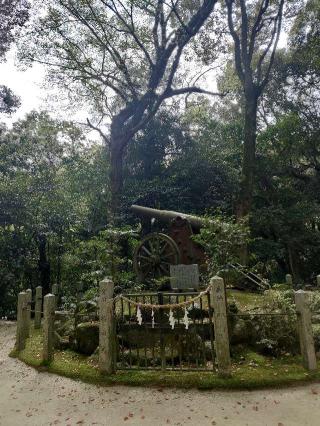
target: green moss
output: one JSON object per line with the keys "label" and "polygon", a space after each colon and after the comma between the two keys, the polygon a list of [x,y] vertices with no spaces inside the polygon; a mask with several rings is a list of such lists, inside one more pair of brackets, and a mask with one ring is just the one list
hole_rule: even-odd
{"label": "green moss", "polygon": [[97,367],[95,358],[81,355],[71,351],[56,351],[54,359],[48,366],[44,367],[41,360],[42,348],[41,331],[33,331],[25,349],[18,354],[13,351],[11,355],[16,356],[27,364],[42,370],[91,383],[105,385],[162,386],[186,388],[213,389],[221,388],[228,389],[250,389],[266,387],[276,387],[320,379],[320,369],[313,373],[307,372],[302,366],[300,357],[284,357],[276,359],[267,357],[251,352],[242,353],[241,357],[233,360],[232,371],[232,377],[228,379],[221,378],[214,372],[169,372],[132,370],[128,371],[119,371],[115,374],[108,376],[101,375]]}
{"label": "green moss", "polygon": [[228,302],[235,302],[241,311],[244,311],[249,310],[253,308],[262,306],[266,297],[262,294],[258,293],[252,293],[236,290],[227,290],[227,294]]}

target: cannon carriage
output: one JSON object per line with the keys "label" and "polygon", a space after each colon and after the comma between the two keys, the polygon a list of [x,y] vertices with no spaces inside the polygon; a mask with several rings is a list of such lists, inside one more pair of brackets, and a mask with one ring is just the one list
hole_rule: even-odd
{"label": "cannon carriage", "polygon": [[170,265],[185,264],[198,264],[200,269],[205,269],[205,254],[203,248],[192,239],[193,235],[199,233],[201,228],[204,224],[203,219],[195,216],[173,211],[161,210],[134,205],[130,209],[140,218],[145,225],[147,221],[150,224],[155,221],[162,227],[160,232],[152,232],[144,236],[136,248],[134,255],[134,270],[141,281],[148,281],[170,275]]}

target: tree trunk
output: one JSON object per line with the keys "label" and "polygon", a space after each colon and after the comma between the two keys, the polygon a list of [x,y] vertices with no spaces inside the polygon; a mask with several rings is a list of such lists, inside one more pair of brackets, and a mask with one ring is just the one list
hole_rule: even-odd
{"label": "tree trunk", "polygon": [[45,235],[44,234],[40,234],[39,236],[38,234],[38,250],[39,254],[38,269],[40,277],[40,284],[43,288],[43,294],[46,294],[50,292],[50,264],[47,258],[47,254],[46,250],[47,246],[47,240]]}
{"label": "tree trunk", "polygon": [[120,144],[121,140],[116,139],[112,139],[110,146],[110,179],[111,201],[111,218],[112,222],[116,223],[120,213],[121,195],[123,187],[123,149],[119,149]]}
{"label": "tree trunk", "polygon": [[297,283],[302,281],[300,273],[300,259],[295,247],[292,244],[288,243],[287,245],[287,249],[289,266],[289,270],[292,276],[293,280],[294,287],[295,287]]}
{"label": "tree trunk", "polygon": [[242,219],[248,215],[251,210],[254,186],[255,165],[256,153],[256,141],[257,119],[257,97],[255,93],[251,93],[245,95],[245,105],[244,128],[244,141],[243,150],[242,173],[241,182],[236,214],[238,219]]}
{"label": "tree trunk", "polygon": [[[244,95],[245,97],[244,133],[243,155],[242,166],[242,174],[240,186],[240,190],[236,210],[236,215],[238,222],[248,216],[251,210],[252,204],[254,185],[256,150],[257,111],[257,100],[258,98],[253,89]],[[246,243],[240,247],[239,253],[240,263],[243,265],[247,265],[248,261],[248,245]]]}

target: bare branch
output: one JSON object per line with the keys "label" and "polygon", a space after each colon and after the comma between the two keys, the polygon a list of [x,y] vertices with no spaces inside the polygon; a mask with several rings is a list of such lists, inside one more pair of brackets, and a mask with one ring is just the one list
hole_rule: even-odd
{"label": "bare branch", "polygon": [[87,122],[88,126],[99,133],[102,138],[108,145],[110,144],[110,140],[106,134],[102,132],[100,128],[95,126],[95,124],[94,126],[88,118],[87,117]]}
{"label": "bare branch", "polygon": [[242,56],[242,51],[239,37],[235,29],[233,19],[233,6],[234,0],[226,0],[227,10],[228,24],[231,36],[233,37],[235,47],[234,48],[235,61],[235,65],[239,79],[243,82],[245,77],[244,74],[243,66],[241,58]]}
{"label": "bare branch", "polygon": [[260,85],[260,94],[266,85],[267,85],[272,67],[274,62],[276,50],[277,48],[280,36],[282,23],[283,14],[284,0],[281,0],[278,13],[278,23],[276,31],[277,34],[276,39],[274,43],[272,52],[269,61],[268,67],[263,80],[261,84]]}
{"label": "bare branch", "polygon": [[248,56],[248,20],[247,11],[246,7],[245,0],[239,0],[240,1],[241,17],[241,37],[240,41],[241,43],[241,47],[242,65],[245,70],[246,73],[248,73],[251,67],[250,68],[251,63],[250,59]]}
{"label": "bare branch", "polygon": [[262,66],[265,59],[270,50],[274,43],[275,38],[277,34],[278,20],[279,14],[277,14],[277,15],[274,19],[273,24],[273,28],[272,32],[271,37],[266,47],[260,56],[258,61],[257,68],[257,84],[260,85],[260,82],[262,70]]}
{"label": "bare branch", "polygon": [[115,14],[123,25],[127,28],[128,32],[132,37],[140,48],[143,53],[151,66],[153,68],[154,64],[149,53],[147,49],[141,41],[138,36],[137,33],[134,23],[132,15],[132,13],[127,10],[123,5],[120,0],[118,0],[119,2],[130,17],[130,21],[131,25],[129,25],[118,10],[114,2],[113,1],[114,7],[111,6],[107,1],[101,0],[100,0],[108,9],[115,13]]}
{"label": "bare branch", "polygon": [[212,96],[224,97],[228,94],[227,93],[215,92],[209,91],[196,86],[191,86],[193,87],[188,87],[177,89],[171,89],[168,93],[164,94],[165,98],[186,94],[193,93],[197,93],[204,94]]}
{"label": "bare branch", "polygon": [[269,5],[269,0],[262,0],[255,22],[251,31],[251,33],[249,45],[249,55],[251,59],[252,57],[257,33],[259,32],[259,28],[262,20],[262,18],[267,9]]}

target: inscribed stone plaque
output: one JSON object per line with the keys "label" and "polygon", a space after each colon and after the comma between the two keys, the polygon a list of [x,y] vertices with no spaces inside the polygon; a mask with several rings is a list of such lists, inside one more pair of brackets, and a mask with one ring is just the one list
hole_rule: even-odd
{"label": "inscribed stone plaque", "polygon": [[180,264],[182,265],[170,265],[170,275],[171,287],[174,289],[191,289],[189,288],[198,289],[199,287],[199,269],[197,264],[186,265]]}

